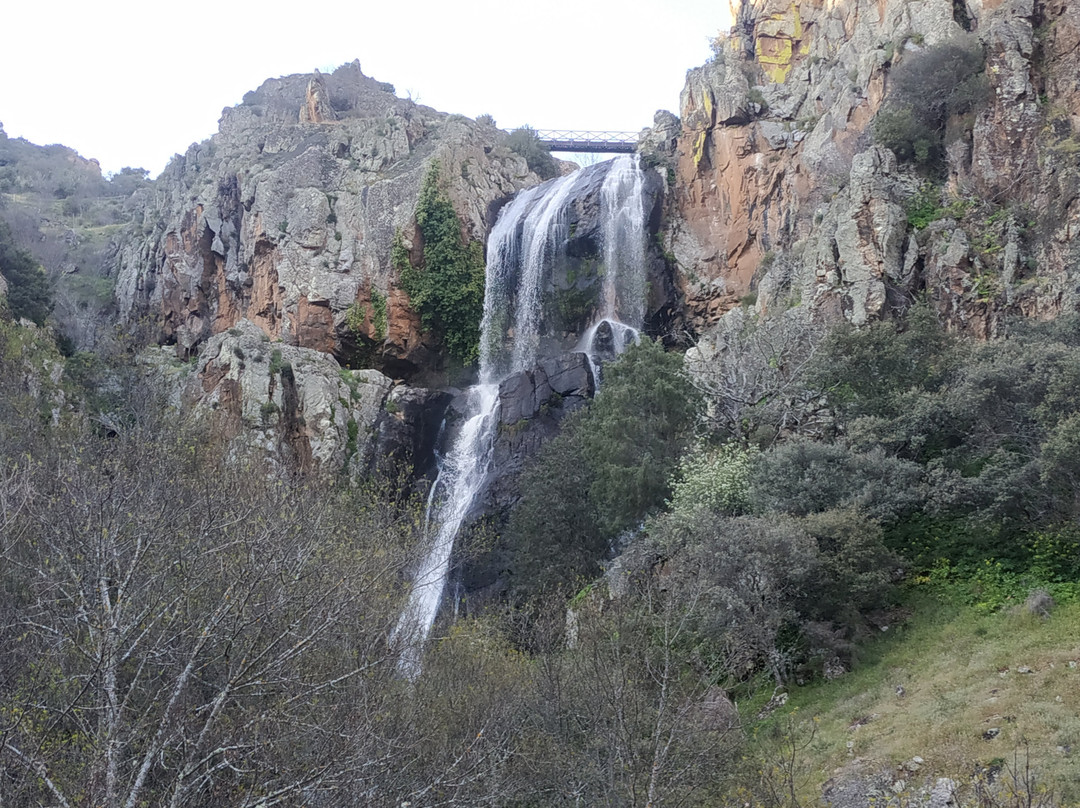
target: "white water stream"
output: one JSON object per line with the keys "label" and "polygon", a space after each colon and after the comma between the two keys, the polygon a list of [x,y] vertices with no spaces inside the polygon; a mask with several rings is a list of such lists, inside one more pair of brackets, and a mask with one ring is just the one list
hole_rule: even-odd
{"label": "white water stream", "polygon": [[[466,419],[451,448],[443,458],[428,503],[424,531],[430,545],[414,576],[410,598],[393,634],[403,646],[398,668],[410,679],[420,674],[423,647],[438,613],[449,570],[454,540],[488,478],[496,431],[499,383],[514,373],[533,368],[538,360],[544,322],[543,296],[552,265],[563,256],[569,236],[569,207],[586,174],[580,171],[519,193],[501,212],[488,240],[484,311],[481,332],[479,384],[467,391]],[[596,376],[596,360],[610,358],[638,339],[645,311],[645,264],[644,177],[635,157],[624,156],[611,161],[600,193],[604,270],[599,317],[583,336],[577,348],[588,355]],[[614,339],[599,352],[594,342],[605,321]]]}

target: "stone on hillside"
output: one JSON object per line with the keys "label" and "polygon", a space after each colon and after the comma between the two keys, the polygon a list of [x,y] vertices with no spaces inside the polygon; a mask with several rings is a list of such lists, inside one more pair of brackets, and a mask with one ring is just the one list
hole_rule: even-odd
{"label": "stone on hillside", "polygon": [[376,370],[347,370],[327,353],[270,341],[257,325],[242,319],[232,328],[208,340],[195,367],[179,368],[158,349],[145,352],[141,364],[179,394],[172,401],[210,422],[235,451],[253,450],[276,462],[362,477],[375,469],[391,477],[410,471],[418,475],[424,473],[450,394],[398,385]]}
{"label": "stone on hillside", "polygon": [[949,778],[938,778],[935,782],[930,794],[929,800],[927,804],[927,808],[946,808],[957,805],[956,796],[958,786],[957,782]]}

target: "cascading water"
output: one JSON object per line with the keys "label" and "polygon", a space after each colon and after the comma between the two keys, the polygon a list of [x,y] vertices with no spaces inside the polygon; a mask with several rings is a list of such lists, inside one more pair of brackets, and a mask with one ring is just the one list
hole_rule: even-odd
{"label": "cascading water", "polygon": [[644,176],[635,157],[619,157],[613,161],[601,189],[601,215],[605,270],[601,295],[601,310],[597,319],[581,338],[578,348],[588,356],[595,378],[600,379],[598,361],[610,360],[640,339],[640,329],[644,320],[646,301],[646,229],[644,199]]}
{"label": "cascading water", "polygon": [[[411,679],[419,673],[423,645],[435,620],[446,583],[454,540],[488,476],[496,431],[499,383],[510,375],[536,366],[544,329],[544,289],[554,263],[562,256],[569,236],[569,207],[587,178],[584,170],[524,191],[503,209],[488,239],[484,313],[481,332],[479,383],[468,391],[465,421],[451,449],[442,459],[428,504],[424,530],[431,544],[414,577],[410,598],[394,632],[403,649],[398,668]],[[645,232],[642,173],[635,158],[621,157],[609,163],[599,197],[605,268],[598,321],[587,330],[578,349],[588,353],[590,362],[619,353],[638,337],[645,310]],[[599,332],[614,334],[611,348],[597,349]]]}

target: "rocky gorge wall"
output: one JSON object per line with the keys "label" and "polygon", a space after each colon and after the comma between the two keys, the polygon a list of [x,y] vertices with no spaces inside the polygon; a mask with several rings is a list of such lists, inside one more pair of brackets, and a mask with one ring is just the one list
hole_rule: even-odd
{"label": "rocky gorge wall", "polygon": [[[1080,44],[1080,5],[1073,0],[922,0],[913,3],[882,0],[745,0],[730,36],[717,40],[715,59],[689,73],[681,98],[681,125],[675,134],[671,119],[660,115],[645,141],[670,168],[673,190],[664,240],[677,263],[687,329],[701,335],[741,301],[762,313],[803,303],[827,319],[845,318],[856,324],[902,309],[924,290],[948,325],[980,335],[992,333],[1001,317],[1013,313],[1046,317],[1077,307],[1075,230],[1080,183],[1074,144],[1080,129],[1080,94],[1070,56]],[[892,90],[894,71],[907,60],[967,35],[985,52],[986,100],[968,124],[948,136],[943,199],[951,202],[929,226],[915,230],[906,211],[927,178],[874,143],[873,120]]]}
{"label": "rocky gorge wall", "polygon": [[156,324],[158,342],[175,345],[179,355],[193,355],[205,341],[247,319],[273,340],[334,355],[345,364],[380,368],[397,377],[436,376],[443,370],[438,345],[421,330],[418,316],[409,306],[390,255],[395,233],[400,232],[409,253],[420,251],[413,213],[423,176],[435,162],[463,226],[463,238],[483,242],[494,217],[493,205],[517,190],[540,182],[523,159],[499,143],[505,136],[493,126],[442,113],[395,96],[392,87],[365,76],[356,61],[329,74],[297,75],[267,81],[237,106],[223,111],[218,134],[174,159],[155,184],[155,192],[143,209],[141,232],[126,240],[117,262],[117,294],[121,317],[128,322],[147,316]]}
{"label": "rocky gorge wall", "polygon": [[[118,247],[116,292],[121,318],[131,327],[148,324],[151,339],[165,348],[147,353],[147,366],[169,383],[175,405],[214,418],[222,435],[236,445],[257,449],[282,462],[364,475],[377,467],[423,475],[430,467],[436,433],[456,390],[446,385],[468,383],[469,369],[456,368],[438,338],[426,330],[404,287],[402,261],[423,269],[425,243],[416,218],[424,180],[434,171],[459,220],[463,242],[484,244],[501,208],[516,192],[541,183],[523,158],[506,147],[506,135],[491,124],[440,113],[394,96],[392,87],[366,77],[355,62],[331,73],[272,78],[222,115],[219,134],[175,158],[144,199],[140,223]],[[603,269],[600,205],[605,165],[585,175],[566,210],[570,235],[563,259],[546,279],[542,294],[549,357],[573,348],[599,306]],[[512,472],[575,402],[594,388],[576,377],[538,398],[516,382],[505,394],[504,410],[515,413],[516,439],[500,450]],[[675,318],[679,307],[668,263],[653,239],[648,254],[648,318],[658,330]],[[664,189],[659,173],[648,172],[646,214],[652,234],[659,229]],[[561,375],[545,365],[529,372],[529,379]],[[523,425],[538,418],[536,436],[525,439]],[[567,398],[565,407],[549,405],[552,395]]]}
{"label": "rocky gorge wall", "polygon": [[[1078,0],[873,0],[744,0],[731,35],[718,39],[713,60],[688,72],[679,118],[662,111],[640,142],[645,164],[656,165],[650,229],[662,231],[662,246],[651,245],[649,314],[652,330],[682,345],[712,339],[727,312],[740,306],[759,316],[798,311],[817,321],[862,323],[902,311],[924,294],[950,327],[987,337],[1012,313],[1047,318],[1078,306],[1076,227],[1080,209],[1080,80],[1070,60],[1080,41]],[[421,264],[424,246],[413,214],[424,175],[436,164],[467,241],[484,241],[501,206],[516,192],[541,182],[495,127],[403,101],[352,63],[331,73],[273,78],[223,114],[218,135],[172,161],[143,207],[141,227],[119,246],[116,295],[123,319],[151,321],[156,340],[183,358],[199,355],[195,371],[207,401],[240,365],[223,374],[220,345],[234,328],[248,336],[248,323],[275,346],[381,375],[380,385],[443,388],[448,381],[446,355],[408,302],[392,253],[396,233],[412,265]],[[943,45],[973,41],[985,56],[986,98],[968,120],[950,125],[943,164],[933,176],[874,142],[874,120],[893,93],[897,71]],[[596,244],[595,193],[586,190],[577,201],[567,252],[572,261],[548,290],[561,313],[563,348],[570,348],[595,299]],[[343,405],[328,420],[299,413],[293,432],[309,441],[311,457],[336,466],[350,440]],[[258,402],[241,406],[245,421],[282,429],[281,416],[261,409],[286,411],[265,378],[249,384],[236,379]],[[930,192],[936,212],[917,224],[910,214],[913,203]],[[334,422],[334,451],[318,449],[322,426]],[[372,413],[356,422],[375,430]]]}

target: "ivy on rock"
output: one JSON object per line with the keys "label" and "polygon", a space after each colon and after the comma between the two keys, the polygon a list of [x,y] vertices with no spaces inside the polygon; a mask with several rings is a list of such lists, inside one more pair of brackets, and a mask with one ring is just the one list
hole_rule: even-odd
{"label": "ivy on rock", "polygon": [[479,353],[480,325],[483,313],[485,266],[482,242],[474,240],[466,242],[462,235],[460,221],[447,193],[440,183],[439,163],[433,162],[423,182],[415,214],[423,245],[420,266],[413,266],[399,238],[394,242],[393,261],[401,276],[401,284],[421,318],[424,328],[436,334],[443,342],[449,354],[466,365],[476,361]]}

